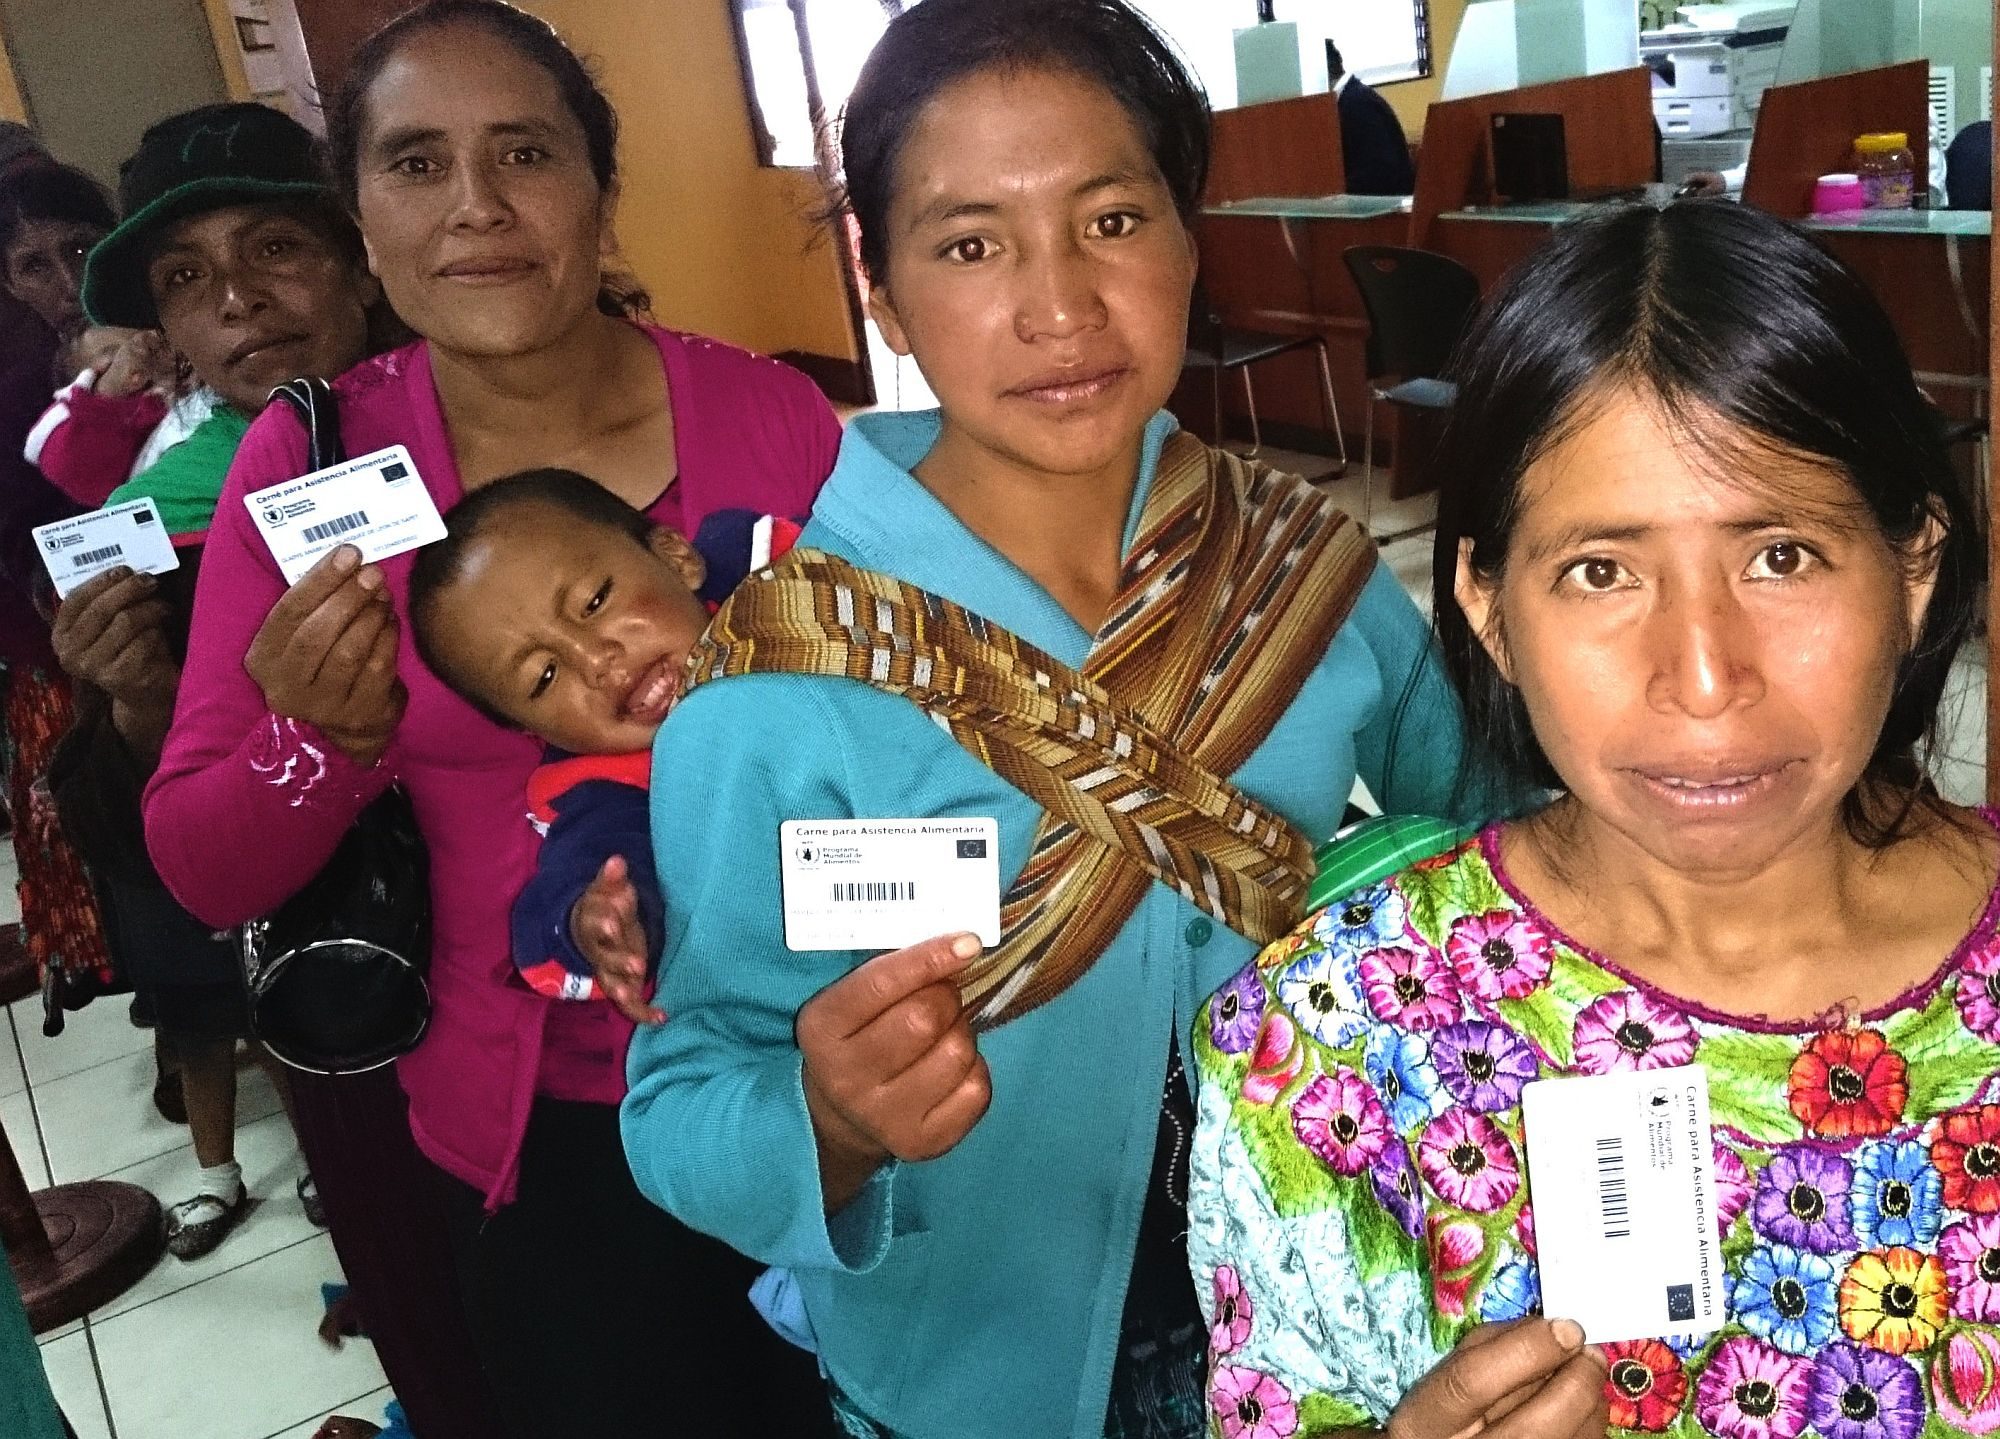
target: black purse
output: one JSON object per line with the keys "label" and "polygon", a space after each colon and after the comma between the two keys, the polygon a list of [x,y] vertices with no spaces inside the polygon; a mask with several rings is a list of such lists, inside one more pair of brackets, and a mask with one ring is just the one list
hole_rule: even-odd
{"label": "black purse", "polygon": [[[394,787],[363,810],[324,868],[309,884],[271,914],[241,927],[239,947],[253,1033],[280,1061],[303,1071],[331,1075],[361,1073],[387,1064],[416,1047],[428,1028],[432,1008],[427,978],[431,941],[427,854],[408,795]],[[297,410],[308,431],[313,472],[344,461],[335,398],[324,380],[302,378],[272,392]]]}

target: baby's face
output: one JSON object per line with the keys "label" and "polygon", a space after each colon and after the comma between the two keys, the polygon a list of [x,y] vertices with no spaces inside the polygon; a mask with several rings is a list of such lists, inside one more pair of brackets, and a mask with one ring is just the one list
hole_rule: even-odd
{"label": "baby's face", "polygon": [[452,681],[501,716],[557,746],[576,753],[610,754],[647,749],[674,699],[685,658],[707,624],[708,614],[694,592],[704,575],[700,558],[678,533],[659,528],[646,543],[547,506],[522,505],[494,517],[467,546],[458,578],[437,597],[432,616],[431,646],[452,671]]}

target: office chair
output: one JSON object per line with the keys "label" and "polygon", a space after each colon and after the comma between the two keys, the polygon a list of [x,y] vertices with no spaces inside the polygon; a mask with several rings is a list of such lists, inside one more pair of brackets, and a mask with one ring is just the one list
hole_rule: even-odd
{"label": "office chair", "polygon": [[1290,335],[1226,326],[1210,306],[1204,288],[1197,282],[1191,305],[1184,369],[1208,370],[1211,374],[1216,444],[1221,444],[1223,433],[1221,389],[1223,372],[1240,369],[1251,424],[1252,446],[1247,455],[1253,458],[1261,452],[1261,433],[1250,366],[1295,350],[1310,348],[1314,351],[1320,376],[1323,411],[1335,439],[1338,459],[1336,474],[1345,472],[1348,460],[1332,380],[1327,346],[1321,335]]}
{"label": "office chair", "polygon": [[[1369,393],[1364,446],[1363,526],[1370,527],[1374,478],[1373,439],[1376,403],[1439,413],[1452,409],[1458,395],[1456,386],[1439,378],[1480,301],[1478,280],[1470,270],[1448,257],[1423,250],[1388,246],[1360,246],[1347,249],[1343,257],[1359,291],[1371,325],[1365,354]],[[1377,538],[1384,543],[1428,527]],[[1381,381],[1393,377],[1395,383],[1384,386]]]}

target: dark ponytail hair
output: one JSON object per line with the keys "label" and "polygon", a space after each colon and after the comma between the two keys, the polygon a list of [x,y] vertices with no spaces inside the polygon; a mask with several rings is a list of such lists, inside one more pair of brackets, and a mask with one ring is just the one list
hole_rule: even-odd
{"label": "dark ponytail hair", "polygon": [[1072,74],[1102,86],[1130,116],[1144,138],[1184,222],[1191,221],[1200,204],[1210,157],[1210,112],[1205,94],[1167,40],[1124,0],[926,0],[893,19],[859,75],[839,123],[840,177],[826,177],[831,194],[829,217],[852,213],[858,229],[862,265],[874,283],[885,282],[888,259],[887,221],[902,150],[925,105],[953,83],[983,72],[1046,69]]}
{"label": "dark ponytail hair", "polygon": [[[584,134],[589,162],[600,192],[610,191],[617,181],[618,120],[615,109],[587,63],[574,52],[549,23],[502,0],[425,0],[373,31],[355,51],[327,117],[334,186],[349,209],[358,213],[359,151],[366,120],[369,93],[383,68],[411,39],[464,24],[481,26],[547,73]],[[598,296],[598,309],[615,317],[647,314],[651,299],[631,276],[607,273]]]}
{"label": "dark ponytail hair", "polygon": [[[1856,839],[1879,848],[1895,841],[1919,798],[1950,665],[1974,626],[1985,557],[1974,502],[1947,457],[1939,414],[1920,391],[1888,316],[1863,282],[1799,230],[1745,205],[1695,201],[1619,210],[1566,227],[1514,273],[1475,322],[1450,370],[1461,391],[1433,462],[1440,498],[1433,578],[1436,626],[1449,672],[1467,710],[1468,772],[1491,765],[1518,786],[1561,786],[1533,732],[1521,693],[1502,677],[1453,595],[1461,541],[1469,542],[1471,570],[1489,583],[1505,570],[1527,469],[1590,418],[1592,402],[1613,386],[1629,387],[1659,404],[1672,427],[1729,469],[1746,474],[1770,448],[1817,459],[1846,477],[1861,508],[1911,568],[1935,570],[1935,586],[1920,635],[1898,666],[1889,710],[1862,781],[1845,802],[1844,821]],[[1926,548],[1925,535],[1934,520],[1939,538]]]}

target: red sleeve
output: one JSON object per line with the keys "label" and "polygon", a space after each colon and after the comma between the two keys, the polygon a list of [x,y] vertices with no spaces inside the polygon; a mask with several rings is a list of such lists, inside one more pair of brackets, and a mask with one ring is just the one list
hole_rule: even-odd
{"label": "red sleeve", "polygon": [[111,492],[126,481],[143,444],[168,413],[164,400],[148,390],[129,396],[104,396],[78,382],[61,391],[30,434],[26,455],[58,489],[83,506],[100,507]]}
{"label": "red sleeve", "polygon": [[303,472],[306,462],[305,436],[294,414],[281,405],[268,408],[246,435],[222,490],[197,584],[191,633],[173,725],[144,803],[148,850],[162,878],[179,902],[209,925],[230,926],[269,912],[299,890],[319,871],[364,805],[388,786],[387,767],[361,768],[312,728],[272,714],[243,664],[248,645],[287,586],[250,520],[242,496]]}

